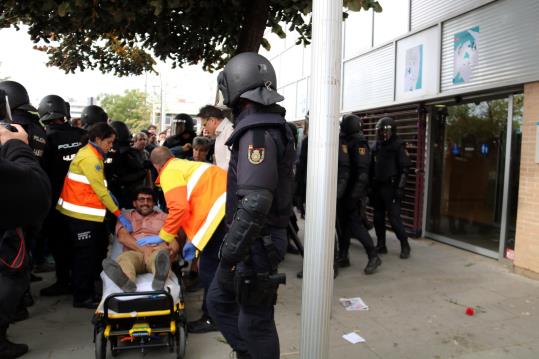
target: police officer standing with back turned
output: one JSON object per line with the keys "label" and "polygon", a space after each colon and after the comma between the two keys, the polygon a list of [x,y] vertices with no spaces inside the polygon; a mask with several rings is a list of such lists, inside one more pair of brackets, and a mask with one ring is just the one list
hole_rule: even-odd
{"label": "police officer standing with back turned", "polygon": [[386,211],[392,228],[400,242],[401,248],[400,258],[405,259],[410,257],[410,247],[407,239],[407,235],[401,219],[401,210],[400,206],[404,191],[411,162],[404,143],[397,135],[397,127],[394,119],[390,117],[384,117],[376,123],[377,141],[373,150],[373,164],[371,172],[374,192],[374,225],[377,237],[377,252],[383,254],[387,253],[386,240],[385,216]]}
{"label": "police officer standing with back turned", "polygon": [[52,205],[43,226],[44,233],[47,238],[52,255],[55,261],[56,273],[56,282],[48,287],[41,289],[40,294],[44,296],[50,296],[65,295],[71,293],[70,282],[70,243],[63,216],[54,208],[59,198],[70,163],[82,145],[82,137],[87,133],[83,129],[70,126],[68,121],[70,117],[68,105],[59,95],[48,95],[43,98],[38,107],[38,113],[42,122],[46,127],[47,143],[42,163],[43,167],[51,182],[52,190]]}
{"label": "police officer standing with back turned", "polygon": [[218,85],[224,99],[224,104],[233,110],[235,129],[226,144],[231,147],[231,158],[229,166],[227,184],[227,203],[226,218],[229,229],[221,248],[219,267],[209,290],[207,304],[210,315],[238,358],[277,359],[280,353],[278,336],[274,319],[274,306],[276,302],[278,285],[285,282],[285,278],[277,273],[277,265],[284,257],[287,244],[287,228],[292,206],[293,165],[295,154],[293,136],[284,119],[285,109],[275,104],[285,99],[276,90],[276,76],[272,65],[266,58],[255,53],[241,53],[230,60],[218,77]]}
{"label": "police officer standing with back turned", "polygon": [[[7,330],[15,315],[17,307],[29,285],[28,266],[28,257],[25,250],[26,242],[20,227],[25,226],[31,226],[42,222],[50,205],[50,183],[28,144],[28,137],[21,125],[12,125],[1,123],[0,128],[0,180],[4,190],[2,194],[2,206],[0,206],[0,345],[0,358],[16,358],[25,354],[28,350],[28,345],[12,343],[7,337]],[[4,91],[0,89],[0,121],[9,122],[11,118],[9,108],[5,106],[6,95]]]}
{"label": "police officer standing with back turned", "polygon": [[337,216],[340,226],[338,263],[340,267],[349,267],[350,263],[348,255],[351,237],[357,238],[365,248],[369,261],[364,270],[364,274],[372,274],[381,263],[371,237],[361,218],[359,209],[366,200],[369,183],[369,176],[371,157],[368,141],[362,134],[362,121],[357,115],[345,115],[340,126],[340,150],[339,154],[344,153],[348,155],[349,165],[349,175],[347,180],[341,180],[341,154],[339,158],[339,164],[337,212]]}

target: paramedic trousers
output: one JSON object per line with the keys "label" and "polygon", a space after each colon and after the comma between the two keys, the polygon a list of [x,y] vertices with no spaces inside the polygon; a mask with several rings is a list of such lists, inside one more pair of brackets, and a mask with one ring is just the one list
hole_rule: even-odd
{"label": "paramedic trousers", "polygon": [[108,235],[105,224],[101,222],[87,221],[65,216],[69,231],[69,237],[72,249],[71,264],[74,302],[82,302],[90,298],[97,300],[95,288],[95,283],[99,278],[100,273],[102,269],[101,264],[107,253],[108,241]]}

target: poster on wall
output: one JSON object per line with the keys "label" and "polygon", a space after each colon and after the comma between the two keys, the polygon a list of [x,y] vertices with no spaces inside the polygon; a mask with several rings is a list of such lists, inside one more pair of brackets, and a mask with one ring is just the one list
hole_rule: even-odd
{"label": "poster on wall", "polygon": [[409,92],[421,89],[422,87],[423,58],[423,46],[422,44],[406,50],[405,63],[405,68],[404,91]]}
{"label": "poster on wall", "polygon": [[396,83],[395,88],[396,101],[415,99],[436,94],[437,92],[439,77],[440,52],[439,41],[440,35],[437,27],[433,27],[402,39],[397,42],[395,77]]}
{"label": "poster on wall", "polygon": [[474,68],[478,63],[478,57],[480,37],[480,26],[476,26],[465,31],[459,32],[454,35],[454,52],[453,75],[453,84],[460,84],[469,82],[472,77]]}

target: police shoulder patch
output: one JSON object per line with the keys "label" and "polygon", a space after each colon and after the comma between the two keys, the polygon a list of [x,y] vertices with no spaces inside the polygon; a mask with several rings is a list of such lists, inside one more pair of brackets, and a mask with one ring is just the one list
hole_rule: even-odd
{"label": "police shoulder patch", "polygon": [[342,144],[341,147],[343,153],[348,154],[348,145],[344,144]]}
{"label": "police shoulder patch", "polygon": [[263,162],[265,155],[265,149],[264,147],[256,148],[252,145],[248,145],[248,158],[249,162],[255,165],[257,165]]}

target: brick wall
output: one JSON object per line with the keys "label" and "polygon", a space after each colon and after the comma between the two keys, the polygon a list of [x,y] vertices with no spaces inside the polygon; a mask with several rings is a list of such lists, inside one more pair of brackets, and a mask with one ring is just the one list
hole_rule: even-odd
{"label": "brick wall", "polygon": [[517,268],[534,272],[539,273],[539,164],[535,164],[536,130],[536,123],[539,122],[539,82],[528,84],[524,86],[524,111],[523,116],[521,158],[517,220],[515,248],[515,257],[514,264]]}

